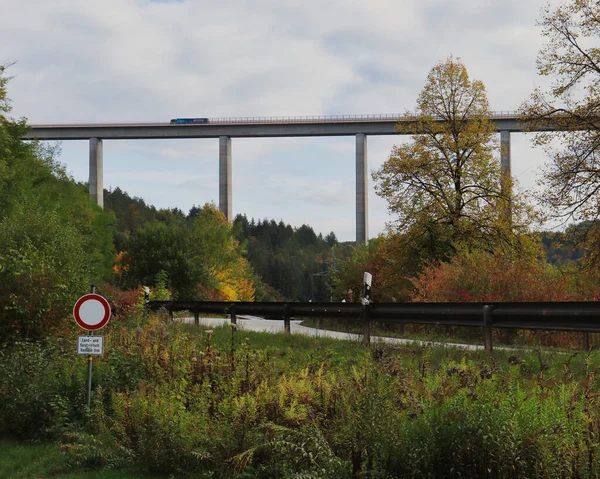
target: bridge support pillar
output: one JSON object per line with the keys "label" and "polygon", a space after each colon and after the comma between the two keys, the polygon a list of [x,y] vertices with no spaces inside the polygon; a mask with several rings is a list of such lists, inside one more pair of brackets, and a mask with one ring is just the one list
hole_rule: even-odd
{"label": "bridge support pillar", "polygon": [[505,211],[506,220],[510,223],[512,223],[512,197],[511,174],[511,155],[510,130],[500,130],[501,156],[501,190],[504,196],[508,198]]}
{"label": "bridge support pillar", "polygon": [[98,138],[90,138],[89,143],[89,193],[92,200],[96,204],[103,208],[103,146],[102,139]]}
{"label": "bridge support pillar", "polygon": [[511,175],[511,152],[510,133],[509,129],[500,131],[501,139],[501,170],[503,175]]}
{"label": "bridge support pillar", "polygon": [[227,136],[219,136],[219,210],[224,213],[228,221],[232,222],[232,195],[231,172],[231,137]]}
{"label": "bridge support pillar", "polygon": [[357,134],[356,137],[356,244],[364,244],[368,242],[368,180],[367,157],[367,136],[364,134]]}

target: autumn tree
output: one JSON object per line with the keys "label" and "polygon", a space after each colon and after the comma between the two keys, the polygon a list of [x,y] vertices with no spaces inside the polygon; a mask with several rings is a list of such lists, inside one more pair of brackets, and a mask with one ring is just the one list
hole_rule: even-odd
{"label": "autumn tree", "polygon": [[423,269],[415,278],[411,278],[414,288],[411,300],[419,302],[448,302],[459,301],[463,302],[476,301],[482,302],[519,301],[560,301],[580,299],[572,290],[569,283],[573,277],[564,271],[547,263],[543,255],[531,256],[528,261],[505,261],[504,257],[479,250],[470,251],[461,250],[448,262],[436,262],[426,263]]}
{"label": "autumn tree", "polygon": [[[452,257],[459,242],[474,245],[491,245],[504,248],[513,244],[516,232],[524,229],[525,224],[522,206],[510,197],[510,185],[502,184],[498,144],[484,85],[481,81],[470,80],[466,67],[458,60],[451,57],[432,68],[417,101],[416,111],[406,114],[415,118],[412,123],[401,122],[398,127],[400,132],[414,132],[411,143],[395,146],[389,157],[379,170],[373,173],[377,194],[386,199],[390,212],[397,215],[396,230],[413,243],[420,245],[420,254],[433,259]],[[513,215],[512,223],[508,218],[509,204]]]}
{"label": "autumn tree", "polygon": [[550,161],[546,165],[542,182],[545,186],[543,201],[555,217],[574,221],[597,220],[600,215],[600,6],[597,1],[585,0],[569,0],[554,8],[545,6],[539,24],[546,42],[540,51],[537,60],[538,74],[554,80],[546,90],[538,88],[522,106],[521,113],[532,129],[539,130],[550,126],[562,131],[541,131],[534,136],[534,143],[545,148]]}
{"label": "autumn tree", "polygon": [[244,256],[246,252],[243,247],[235,238],[235,231],[222,212],[218,210],[214,204],[206,204],[200,209],[191,226],[190,237],[194,258],[202,258],[209,271],[211,280],[209,284],[211,290],[209,294],[213,300],[244,301],[254,301],[255,288],[254,283],[254,271]]}

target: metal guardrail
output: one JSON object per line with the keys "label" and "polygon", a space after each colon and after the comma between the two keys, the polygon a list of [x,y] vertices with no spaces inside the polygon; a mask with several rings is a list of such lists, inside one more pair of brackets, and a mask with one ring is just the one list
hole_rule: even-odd
{"label": "metal guardrail", "polygon": [[[199,314],[223,314],[231,316],[231,323],[236,324],[236,315],[267,315],[271,319],[280,319],[284,321],[284,330],[290,333],[290,319],[294,317],[310,317],[352,319],[361,319],[363,323],[365,343],[370,342],[371,322],[392,322],[402,324],[422,324],[456,326],[483,327],[486,350],[492,351],[492,328],[526,329],[537,330],[557,330],[579,332],[600,332],[600,302],[530,302],[508,303],[504,302],[492,303],[372,303],[366,306],[355,303],[272,302],[215,302],[193,301],[149,301],[146,307],[153,311],[166,310],[171,314],[176,311],[190,311],[198,324]],[[589,338],[584,336],[585,349],[589,349]]]}

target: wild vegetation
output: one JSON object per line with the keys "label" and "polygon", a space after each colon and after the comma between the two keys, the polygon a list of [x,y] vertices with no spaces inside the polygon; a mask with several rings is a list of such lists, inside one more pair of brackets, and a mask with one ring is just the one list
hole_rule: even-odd
{"label": "wild vegetation", "polygon": [[400,349],[377,347],[370,350],[357,343],[231,330],[227,327],[209,331],[165,323],[164,318],[152,317],[109,326],[106,354],[95,362],[92,409],[85,407],[85,358],[74,355],[76,331],[68,331],[43,343],[19,343],[0,353],[0,434],[60,441],[67,468],[140,467],[149,472],[198,477],[466,477],[594,477],[600,473],[597,451],[600,422],[596,398],[599,354],[549,355],[545,353],[498,352],[491,362],[484,354],[423,346]]}

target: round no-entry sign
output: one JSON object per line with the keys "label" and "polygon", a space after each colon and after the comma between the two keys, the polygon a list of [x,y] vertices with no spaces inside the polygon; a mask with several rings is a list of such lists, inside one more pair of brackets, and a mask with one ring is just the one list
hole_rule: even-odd
{"label": "round no-entry sign", "polygon": [[73,315],[78,325],[85,330],[92,331],[100,329],[105,326],[110,318],[111,310],[108,301],[102,296],[95,294],[87,294],[78,299],[74,306]]}

